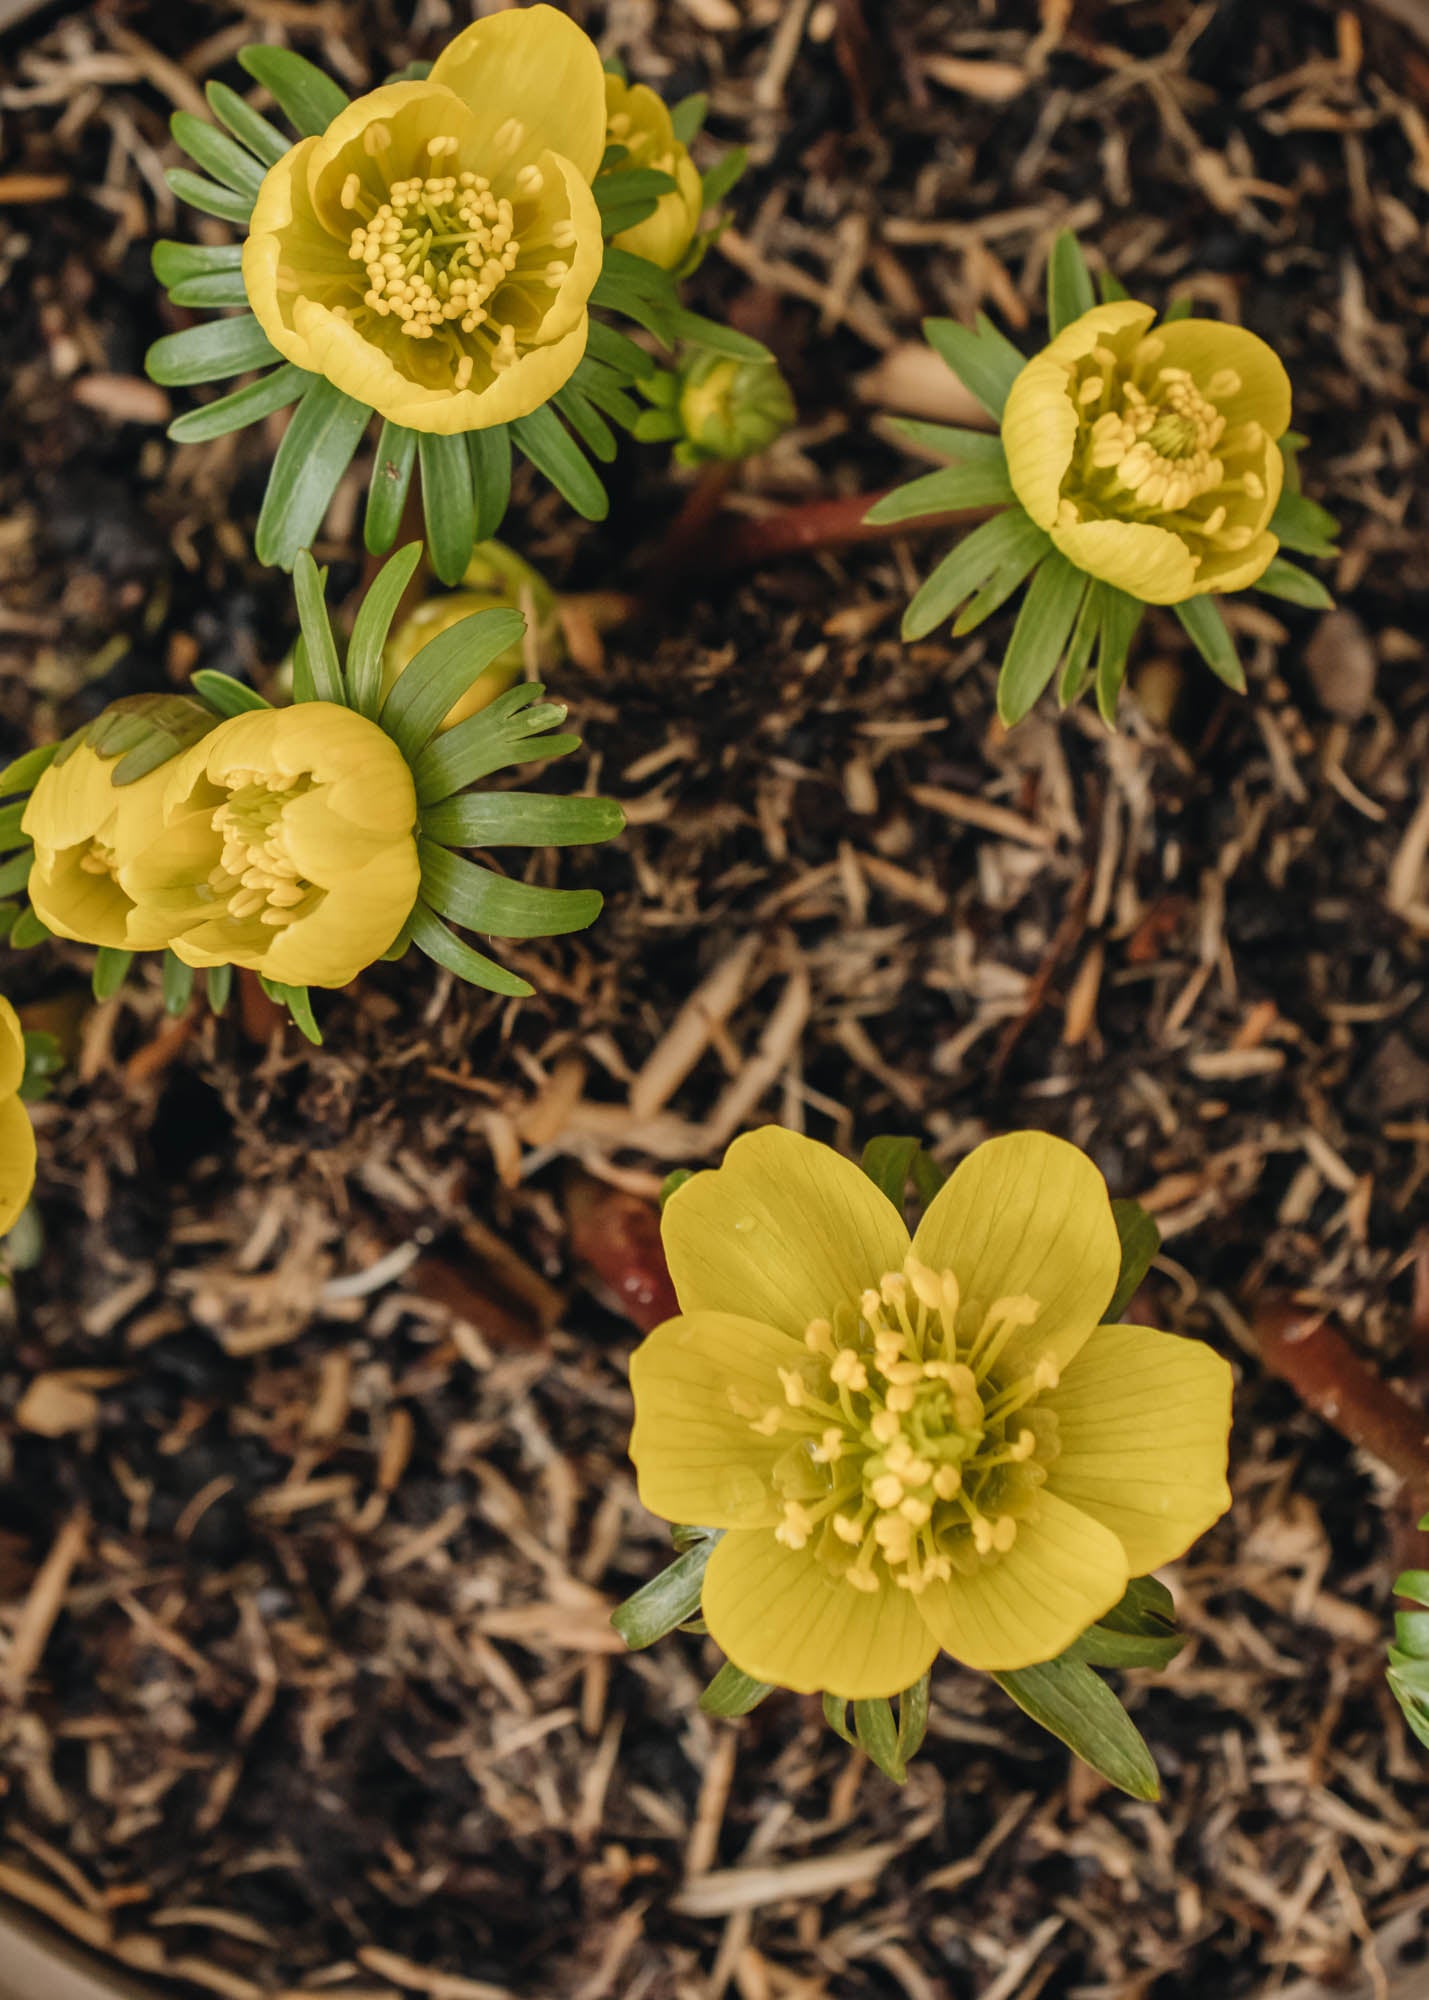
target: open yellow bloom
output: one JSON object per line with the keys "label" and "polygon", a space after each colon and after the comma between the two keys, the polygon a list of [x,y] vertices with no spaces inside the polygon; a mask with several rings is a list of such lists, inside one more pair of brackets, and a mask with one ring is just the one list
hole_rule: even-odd
{"label": "open yellow bloom", "polygon": [[320,136],[303,139],[268,170],[255,203],[243,255],[244,284],[252,310],[278,351],[395,423],[429,433],[458,433],[504,423],[535,411],[565,383],[585,353],[588,302],[603,256],[600,217],[590,187],[604,150],[604,77],[596,46],[564,13],[539,5],[497,13],[472,23],[441,53],[428,80],[388,84],[351,103]]}
{"label": "open yellow bloom", "polygon": [[186,963],[201,968],[228,963],[250,968],[283,985],[334,987],[345,984],[392,945],[416,900],[420,875],[415,837],[416,803],[412,774],[398,749],[375,723],[335,703],[315,701],[231,717],[167,768],[162,831],[138,853],[121,858],[119,881],[136,906],[129,922],[129,942],[138,948],[166,944]]}
{"label": "open yellow bloom", "polygon": [[1008,395],[1001,426],[1011,484],[1027,513],[1072,564],[1148,603],[1175,604],[1195,595],[1247,588],[1263,574],[1279,547],[1268,526],[1280,496],[1284,467],[1277,442],[1289,424],[1292,392],[1284,368],[1267,344],[1241,327],[1192,318],[1151,329],[1155,309],[1133,300],[1098,306],[1077,318],[1019,372]]}
{"label": "open yellow bloom", "polygon": [[9,1231],[25,1207],[34,1184],[36,1165],[36,1146],[31,1122],[18,1092],[24,1076],[25,1060],[23,1030],[11,1002],[0,997],[0,1236]]}
{"label": "open yellow bloom", "polygon": [[661,1230],[682,1314],[656,1328],[631,1359],[636,1418],[631,1446],[643,1502],[664,1519],[725,1529],[706,1570],[702,1609],[712,1635],[736,1666],[763,1682],[857,1699],[891,1696],[917,1682],[941,1648],[978,1670],[1009,1671],[1053,1658],[1120,1599],[1129,1580],[1177,1556],[1225,1510],[1231,1378],[1227,1364],[1201,1343],[1138,1327],[1098,1324],[1119,1275],[1120,1244],[1102,1176],[1078,1149],[1038,1132],[1017,1133],[976,1148],[932,1202],[911,1243],[900,1213],[859,1169],[828,1148],[775,1127],[737,1139],[719,1170],[696,1175],[667,1202]]}
{"label": "open yellow bloom", "polygon": [[34,912],[54,934],[97,946],[133,948],[127,925],[135,905],[118,880],[120,858],[147,844],[162,826],[162,805],[172,765],[162,765],[134,783],[116,787],[111,780],[116,758],[102,756],[82,742],[67,758],[50,766],[39,779],[24,812],[22,828],[34,843],[35,859],[27,890]]}
{"label": "open yellow bloom", "polygon": [[675,179],[677,187],[661,196],[653,213],[612,238],[615,246],[668,270],[680,263],[694,236],[703,210],[702,180],[684,144],[676,138],[669,109],[659,95],[644,84],[631,85],[618,76],[606,74],[607,144],[624,147],[627,156],[609,171],[618,174],[622,168],[643,168],[664,172]]}

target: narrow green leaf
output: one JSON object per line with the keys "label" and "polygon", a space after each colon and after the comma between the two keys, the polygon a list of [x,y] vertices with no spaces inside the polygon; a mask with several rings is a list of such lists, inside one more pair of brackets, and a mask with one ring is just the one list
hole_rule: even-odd
{"label": "narrow green leaf", "polygon": [[906,1781],[906,1771],[899,1753],[897,1728],[888,1699],[856,1700],[853,1705],[855,1734],[860,1745],[880,1771],[900,1785]]}
{"label": "narrow green leaf", "polygon": [[466,434],[470,460],[474,508],[474,540],[478,544],[490,539],[499,531],[509,504],[511,480],[511,439],[508,425],[500,425]]}
{"label": "narrow green leaf", "polygon": [[599,891],[553,889],[503,877],[423,837],[418,838],[422,899],[441,915],[477,934],[516,939],[563,935],[586,929],[598,916],[604,900]]}
{"label": "narrow green leaf", "polygon": [[301,399],[318,378],[290,363],[284,363],[261,378],[175,419],[168,427],[168,438],[181,443],[205,442],[243,428]]}
{"label": "narrow green leaf", "polygon": [[424,547],[420,541],[407,544],[387,560],[365,593],[355,619],[347,652],[346,677],[348,704],[361,715],[374,720],[382,704],[383,654],[397,608],[420,562]]}
{"label": "narrow green leaf", "polygon": [[552,399],[553,405],[571,426],[587,450],[595,457],[605,463],[613,462],[618,452],[614,435],[597,411],[573,382],[568,382]]}
{"label": "narrow green leaf", "polygon": [[49,926],[36,916],[33,910],[22,910],[11,926],[9,942],[12,951],[32,951],[37,944],[43,944],[46,939],[54,935]]}
{"label": "narrow green leaf", "polygon": [[[1414,1569],[1401,1572],[1394,1583],[1394,1594],[1405,1597],[1419,1605],[1429,1609],[1429,1570]],[[1422,1530],[1426,1523],[1422,1521],[1418,1524]]]}
{"label": "narrow green leaf", "polygon": [[186,1011],[190,1003],[196,979],[195,969],[184,962],[170,949],[163,953],[162,970],[162,993],[165,1012],[171,1016],[180,1016]]}
{"label": "narrow green leaf", "polygon": [[266,167],[274,165],[290,148],[290,141],[274,126],[228,86],[211,80],[205,86],[205,96],[215,117]]}
{"label": "narrow green leaf", "polygon": [[199,275],[185,280],[169,288],[170,301],[175,305],[198,310],[225,310],[231,308],[248,309],[248,297],[241,271],[228,270]]}
{"label": "narrow green leaf", "polygon": [[91,978],[91,986],[94,999],[99,1003],[106,1002],[123,986],[133,962],[135,953],[111,947],[100,947],[97,952]]}
{"label": "narrow green leaf", "polygon": [[1159,1777],[1147,1746],[1116,1696],[1086,1665],[1066,1658],[991,1677],[1040,1726],[1050,1732],[1107,1781],[1133,1797],[1152,1802],[1160,1796]]}
{"label": "narrow green leaf", "polygon": [[1104,269],[1099,272],[1097,282],[1101,303],[1122,302],[1131,296],[1110,269]]}
{"label": "narrow green leaf", "polygon": [[709,100],[707,93],[698,92],[689,94],[670,107],[672,128],[676,139],[687,148],[701,130],[708,112]]}
{"label": "narrow green leaf", "polygon": [[390,549],[399,531],[417,453],[417,432],[384,419],[370,478],[364,528],[364,545],[371,554],[382,554]]}
{"label": "narrow green leaf", "polygon": [[608,221],[609,213],[629,201],[647,201],[646,214],[652,213],[661,198],[667,194],[678,192],[678,183],[671,174],[648,168],[633,167],[599,175],[592,185],[592,192],[608,234],[613,232]]}
{"label": "narrow green leaf", "polygon": [[774,358],[767,346],[751,337],[721,323],[677,306],[667,317],[668,330],[675,338],[723,356],[760,363],[772,363]]}
{"label": "narrow green leaf", "polygon": [[153,245],[150,255],[151,268],[159,283],[168,289],[192,279],[225,271],[232,272],[241,269],[242,249],[241,244],[201,245],[162,239]]}
{"label": "narrow green leaf", "polygon": [[28,883],[35,859],[33,845],[28,845],[0,865],[0,897],[9,897],[24,889]]}
{"label": "narrow green leaf", "polygon": [[920,1200],[926,1207],[947,1183],[948,1175],[928,1151],[921,1148],[913,1163],[912,1176],[915,1189]]}
{"label": "narrow green leaf", "polygon": [[1183,296],[1174,299],[1168,304],[1161,316],[1161,323],[1166,324],[1173,323],[1190,317],[1193,310],[1193,301],[1188,297]]}
{"label": "narrow green leaf", "polygon": [[1320,580],[1296,565],[1276,555],[1253,587],[1275,597],[1315,611],[1334,609],[1335,600]]}
{"label": "narrow green leaf", "polygon": [[18,799],[0,808],[0,853],[22,844],[24,840],[22,829],[23,817],[28,807],[28,799]]}
{"label": "narrow green leaf", "polygon": [[863,518],[870,524],[896,523],[932,513],[985,506],[1005,506],[1016,501],[1005,463],[988,462],[951,465],[916,478],[882,497]]}
{"label": "narrow green leaf", "polygon": [[732,146],[724,152],[702,179],[702,200],[705,208],[716,208],[746,171],[749,163],[748,149],[742,146]]}
{"label": "narrow green leaf", "polygon": [[698,1706],[703,1713],[717,1717],[736,1718],[748,1714],[772,1692],[772,1686],[751,1677],[727,1660],[699,1697]]}
{"label": "narrow green leaf", "polygon": [[1283,547],[1298,553],[1321,559],[1333,557],[1339,553],[1337,541],[1340,526],[1337,517],[1286,484],[1268,525]]}
{"label": "narrow green leaf", "polygon": [[316,687],[311,668],[307,645],[300,635],[293,645],[291,660],[292,699],[295,704],[316,700]]}
{"label": "narrow green leaf", "polygon": [[632,431],[640,416],[640,409],[627,392],[620,377],[614,371],[586,357],[578,368],[570,386],[578,388],[587,402],[627,430]]}
{"label": "narrow green leaf", "polygon": [[266,89],[302,136],[320,135],[349,103],[348,97],[327,74],[291,50],[264,45],[252,45],[239,50],[238,60],[243,68]]}
{"label": "narrow green leaf", "polygon": [[286,1007],[290,1017],[304,1037],[315,1046],[322,1046],[322,1038],[313,1011],[310,992],[307,987],[286,985],[260,975],[260,983],[264,991],[275,1004]]}
{"label": "narrow green leaf", "polygon": [[592,320],[589,327],[587,356],[611,368],[622,377],[633,380],[649,376],[656,367],[653,358],[627,335],[600,322]]}
{"label": "narrow green leaf", "polygon": [[1222,682],[1237,693],[1244,694],[1246,690],[1244,671],[1218,603],[1213,596],[1204,595],[1189,599],[1172,607],[1178,620],[1205,662]]}
{"label": "narrow green leaf", "polygon": [[699,1540],[668,1567],[621,1604],[612,1614],[610,1622],[630,1650],[643,1650],[678,1628],[699,1608],[704,1574],[710,1556],[720,1536],[717,1531],[703,1531]]}
{"label": "narrow green leaf", "polygon": [[1121,1265],[1115,1289],[1102,1317],[1105,1323],[1114,1323],[1120,1320],[1160,1248],[1161,1234],[1153,1217],[1134,1199],[1119,1199],[1111,1204],[1121,1246]]}
{"label": "narrow green leaf", "polygon": [[553,796],[528,791],[463,793],[422,809],[421,824],[428,837],[444,845],[485,848],[563,846],[593,844],[615,837],[626,825],[623,811],[613,800],[587,797]]}
{"label": "narrow green leaf", "polygon": [[303,549],[296,556],[293,570],[294,588],[315,699],[343,706],[345,690],[342,672],[325,600],[324,582],[309,550]]}
{"label": "narrow green leaf", "polygon": [[972,594],[992,583],[1005,585],[1004,597],[1014,591],[1031,568],[1051,550],[1050,538],[1017,506],[998,514],[961,539],[924,582],[908,606],[901,625],[905,640],[921,639],[952,615]]}
{"label": "narrow green leaf", "polygon": [[475,522],[474,515],[471,460],[464,436],[422,432],[417,439],[427,546],[432,565],[441,581],[450,586],[459,585],[472,553]]}
{"label": "narrow green leaf", "polygon": [[1102,584],[1102,617],[1096,673],[1096,695],[1099,713],[1107,728],[1115,728],[1119,695],[1124,678],[1130,646],[1144,615],[1145,607],[1140,601],[1113,586]]}
{"label": "narrow green leaf", "polygon": [[931,1670],[899,1696],[899,1709],[897,1747],[899,1759],[905,1768],[921,1748],[926,1736],[930,1704]]}
{"label": "narrow green leaf", "polygon": [[371,414],[368,407],[350,398],[321,377],[314,377],[285,433],[273,463],[255,534],[255,552],[261,564],[290,569],[300,549],[313,545],[337,486],[351,461]]}
{"label": "narrow green leaf", "polygon": [[190,683],[195,693],[211,708],[224,717],[272,707],[260,693],[226,674],[213,669],[199,669],[190,676]]}
{"label": "narrow green leaf", "polygon": [[192,113],[180,110],[173,113],[169,120],[170,131],[176,143],[213,179],[246,198],[250,205],[257,195],[264,177],[264,168],[245,147]]}
{"label": "narrow green leaf", "polygon": [[1055,239],[1047,268],[1047,301],[1050,330],[1054,339],[1070,323],[1092,309],[1096,302],[1092,279],[1078,239],[1070,230],[1062,230]]}
{"label": "narrow green leaf", "polygon": [[423,901],[419,901],[410,918],[412,942],[431,960],[471,985],[513,997],[529,997],[535,990],[529,983],[459,939]]}
{"label": "narrow green leaf", "polygon": [[0,797],[27,794],[57,756],[62,747],[60,742],[36,746],[23,753],[0,771]]}
{"label": "narrow green leaf", "polygon": [[230,999],[233,977],[233,967],[226,964],[206,969],[206,994],[209,1006],[213,1013],[220,1016],[224,1013]]}
{"label": "narrow green leaf", "polygon": [[152,380],[165,386],[191,386],[247,372],[282,360],[251,312],[200,323],[154,341],[146,354],[145,367]]}
{"label": "narrow green leaf", "polygon": [[907,1186],[921,1142],[917,1137],[883,1135],[871,1139],[865,1147],[860,1162],[861,1169],[901,1214]]}
{"label": "narrow green leaf", "polygon": [[1078,700],[1093,678],[1092,656],[1101,628],[1105,606],[1104,587],[1099,580],[1093,579],[1085,592],[1068,647],[1058,690],[1059,705],[1065,709]]}
{"label": "narrow green leaf", "polygon": [[931,345],[964,385],[992,416],[1000,420],[1012,382],[1025,364],[1025,356],[980,312],[971,330],[950,319],[925,319],[923,332]]}
{"label": "narrow green leaf", "polygon": [[415,761],[437,733],[447,713],[497,655],[520,642],[526,629],[524,615],[513,609],[488,609],[468,616],[433,636],[405,667],[392,686],[379,712],[380,725],[410,761]]}
{"label": "narrow green leaf", "polygon": [[662,1214],[669,1200],[686,1182],[694,1177],[692,1169],[674,1169],[666,1176],[661,1185],[658,1197],[659,1206]]}
{"label": "narrow green leaf", "polygon": [[544,689],[537,683],[521,683],[454,727],[437,735],[413,766],[418,802],[424,807],[509,765],[548,760],[580,747],[579,736],[550,734],[567,715],[563,705],[539,701]]}
{"label": "narrow green leaf", "polygon": [[179,200],[202,213],[245,227],[251,219],[252,203],[251,198],[186,169],[170,168],[164,170],[164,181]]}
{"label": "narrow green leaf", "polygon": [[517,446],[583,518],[594,521],[604,520],[608,512],[608,497],[598,476],[548,405],[511,423],[509,430]]}
{"label": "narrow green leaf", "polygon": [[990,463],[1006,466],[1005,449],[999,432],[973,430],[962,427],[908,418],[894,419],[890,427],[915,444],[937,453],[953,463]]}
{"label": "narrow green leaf", "polygon": [[1020,610],[998,678],[998,713],[1005,726],[1011,727],[1026,716],[1051,680],[1070,637],[1089,578],[1055,550],[1038,566]]}
{"label": "narrow green leaf", "polygon": [[848,1703],[846,1699],[826,1692],[821,1696],[825,1723],[851,1747],[859,1747],[857,1739],[848,1726],[847,1717]]}

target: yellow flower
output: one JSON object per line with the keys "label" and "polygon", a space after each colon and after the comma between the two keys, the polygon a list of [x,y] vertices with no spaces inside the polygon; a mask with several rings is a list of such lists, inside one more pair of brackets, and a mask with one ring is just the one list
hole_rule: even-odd
{"label": "yellow flower", "polygon": [[0,996],[0,1236],[10,1230],[27,1203],[36,1177],[36,1146],[33,1131],[25,1106],[17,1094],[24,1076],[25,1056],[23,1029],[11,1003]]}
{"label": "yellow flower", "polygon": [[604,78],[607,113],[606,143],[623,147],[627,155],[610,172],[617,174],[624,168],[654,169],[674,177],[677,187],[661,196],[653,213],[612,238],[615,247],[641,257],[663,269],[673,269],[685,255],[697,229],[703,208],[702,180],[684,144],[676,138],[669,109],[658,94],[643,84],[631,85],[611,73]]}
{"label": "yellow flower", "polygon": [[1267,528],[1280,496],[1284,466],[1277,443],[1290,422],[1291,389],[1282,363],[1265,343],[1241,327],[1189,318],[1150,330],[1155,309],[1130,300],[1100,305],[1077,318],[1017,374],[1001,424],[1011,484],[1026,512],[1071,563],[1145,602],[1175,604],[1200,593],[1239,590],[1257,581],[1275,555],[1279,542]]}
{"label": "yellow flower", "polygon": [[382,695],[387,695],[406,666],[429,641],[467,617],[491,609],[521,610],[527,621],[527,637],[512,644],[493,659],[447,713],[440,727],[445,731],[484,708],[523,677],[528,642],[534,646],[535,665],[542,672],[565,657],[556,597],[539,573],[505,545],[494,539],[478,546],[468,564],[460,590],[438,594],[417,605],[392,634],[383,652]]}
{"label": "yellow flower", "polygon": [[500,12],[472,23],[441,53],[428,80],[391,83],[351,103],[320,136],[304,138],[267,171],[256,201],[243,254],[243,278],[251,309],[278,351],[396,423],[422,432],[452,434],[501,424],[536,411],[568,380],[586,350],[588,299],[603,257],[599,212],[589,187],[604,150],[604,76],[595,46],[571,20],[548,5]]}
{"label": "yellow flower", "polygon": [[146,844],[162,826],[162,805],[173,763],[162,765],[134,783],[117,786],[111,780],[117,758],[103,756],[83,742],[67,758],[50,765],[38,781],[25,810],[21,828],[34,842],[35,858],[27,892],[35,913],[54,934],[100,947],[133,948],[127,925],[135,905],[118,880],[119,859]]}
{"label": "yellow flower", "polygon": [[150,844],[120,861],[119,882],[136,906],[128,925],[131,946],[167,945],[186,963],[200,968],[228,963],[256,970],[281,985],[334,987],[345,984],[392,945],[416,901],[419,880],[414,784],[403,755],[376,724],[339,705],[318,701],[233,716],[167,768],[162,828]]}
{"label": "yellow flower", "polygon": [[736,1140],[719,1170],[695,1175],[668,1200],[661,1230],[682,1314],[656,1328],[631,1359],[636,1417],[631,1447],[643,1503],[667,1520],[724,1529],[706,1570],[702,1609],[712,1635],[736,1666],[763,1682],[857,1699],[889,1696],[915,1683],[941,1649],[980,1670],[1009,1671],[1053,1658],[1120,1599],[1129,1580],[1177,1556],[1225,1510],[1231,1371],[1206,1345],[1139,1327],[1098,1324],[1119,1275],[1119,1240],[1102,1176],[1075,1147],[1030,1131],[976,1148],[931,1204],[911,1243],[900,1213],[859,1169],[828,1148],[775,1127]]}

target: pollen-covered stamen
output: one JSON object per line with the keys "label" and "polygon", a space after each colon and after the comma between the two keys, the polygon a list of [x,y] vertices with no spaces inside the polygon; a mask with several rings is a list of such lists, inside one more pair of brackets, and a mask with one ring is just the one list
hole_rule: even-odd
{"label": "pollen-covered stamen", "polygon": [[214,808],[210,822],[223,841],[221,858],[208,877],[207,887],[235,920],[256,919],[273,928],[283,927],[311,907],[322,894],[303,874],[288,852],[283,821],[284,807],[311,788],[311,779],[270,777],[256,771],[232,770],[224,775],[229,797]]}
{"label": "pollen-covered stamen", "polygon": [[78,858],[78,867],[87,874],[112,879],[117,875],[118,859],[115,848],[99,837],[92,835]]}
{"label": "pollen-covered stamen", "polygon": [[1039,1318],[1038,1302],[1020,1294],[984,1306],[963,1299],[954,1273],[934,1271],[910,1255],[899,1272],[887,1273],[850,1307],[809,1323],[804,1336],[805,1358],[778,1371],[780,1401],[765,1406],[733,1391],[730,1403],[762,1437],[789,1441],[772,1474],[784,1508],[775,1536],[790,1549],[812,1547],[821,1562],[857,1590],[876,1592],[888,1578],[914,1593],[1007,1553],[1056,1449],[1055,1420],[1047,1413],[1022,1414],[1058,1379],[1055,1361],[1045,1353],[1029,1356],[1017,1341]]}

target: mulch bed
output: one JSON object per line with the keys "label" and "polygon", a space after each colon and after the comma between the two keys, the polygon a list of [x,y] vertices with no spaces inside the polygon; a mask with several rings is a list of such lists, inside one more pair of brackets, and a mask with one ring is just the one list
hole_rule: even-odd
{"label": "mulch bed", "polygon": [[[770,341],[794,383],[801,428],[734,481],[712,523],[664,542],[683,496],[655,453],[623,453],[608,524],[588,529],[536,484],[520,490],[507,533],[565,589],[632,593],[634,617],[559,675],[588,747],[545,779],[620,797],[631,829],[609,848],[534,864],[609,899],[590,934],[505,952],[541,989],[525,1004],[471,993],[416,959],[319,1003],[326,1045],[313,1051],[249,995],[228,1019],[164,1019],[155,969],[95,1010],[80,949],[6,957],[5,989],[73,1058],[39,1123],[45,1251],[0,1307],[0,1622],[11,1635],[0,1727],[0,1889],[190,1996],[580,2000],[1073,2000],[1423,1991],[1426,1771],[1381,1678],[1393,1573],[1415,1544],[1394,1485],[1313,1420],[1258,1363],[1256,1320],[1277,1299],[1332,1313],[1389,1375],[1422,1383],[1429,1343],[1422,1236],[1429,1157],[1426,380],[1429,52],[1405,6],[1024,0],[616,0],[574,12],[671,92],[709,87],[713,135],[753,149],[732,232],[694,283],[694,301]],[[1111,1794],[976,1677],[940,1668],[927,1749],[899,1791],[822,1728],[817,1704],[777,1695],[737,1727],[695,1712],[709,1660],[694,1637],[626,1658],[607,1614],[667,1553],[625,1463],[628,1351],[663,1297],[648,1203],[670,1167],[715,1159],[735,1130],[774,1118],[851,1149],[879,1131],[919,1130],[949,1163],[987,1132],[1032,1123],[1071,1136],[1164,1230],[1145,1313],[1219,1344],[1239,1367],[1235,1509],[1174,1576],[1190,1646],[1165,1678],[1124,1681],[1166,1781],[1160,1808]],[[109,700],[215,666],[270,682],[294,630],[287,583],[253,565],[249,539],[271,438],[172,448],[141,355],[163,321],[147,245],[181,225],[162,181],[168,115],[254,36],[286,37],[358,88],[439,45],[465,13],[444,0],[102,4],[41,9],[9,31],[0,91],[0,355],[7,383],[0,485],[0,748],[55,736]],[[747,560],[783,507],[877,490],[909,472],[879,410],[940,411],[914,348],[920,314],[988,310],[1033,340],[1050,237],[1068,223],[1144,297],[1184,291],[1275,341],[1292,370],[1310,490],[1344,517],[1336,615],[1237,600],[1251,697],[1227,695],[1160,614],[1146,628],[1122,735],[1041,709],[1009,738],[990,720],[1004,617],[968,641],[899,645],[898,615],[937,538],[827,545],[763,568]],[[357,586],[354,478],[325,530],[335,594]]]}

